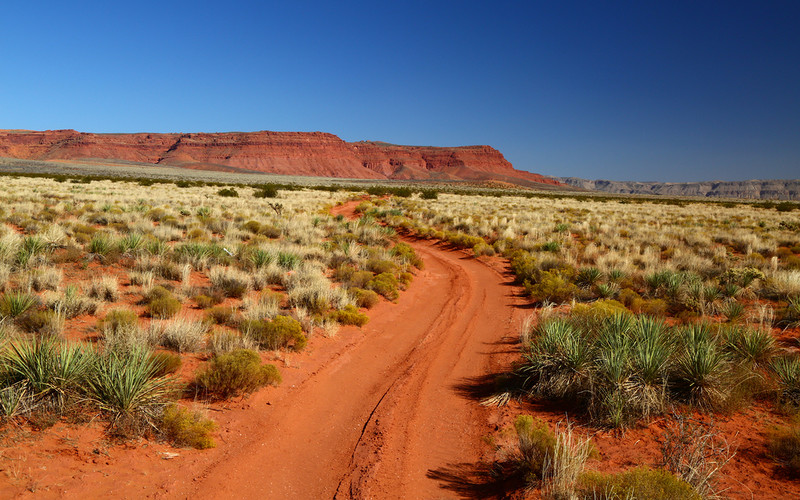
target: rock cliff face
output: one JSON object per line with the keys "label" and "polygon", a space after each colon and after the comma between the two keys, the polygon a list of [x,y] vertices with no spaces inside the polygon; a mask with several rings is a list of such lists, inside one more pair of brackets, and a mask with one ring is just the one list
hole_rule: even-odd
{"label": "rock cliff face", "polygon": [[1,130],[0,135],[0,157],[34,160],[78,160],[95,159],[118,160],[202,169],[231,170],[294,175],[368,179],[443,180],[497,180],[532,186],[544,184],[561,185],[558,181],[528,172],[515,170],[500,152],[488,146],[436,147],[401,146],[376,142],[346,143],[333,134],[317,132],[273,132],[162,134],[95,134],[64,130],[38,132]]}
{"label": "rock cliff face", "polygon": [[721,181],[678,183],[637,182],[624,181],[590,180],[571,177],[561,177],[556,179],[571,186],[589,190],[594,190],[611,193],[672,196],[713,197],[729,198],[758,199],[800,200],[800,180],[758,180],[736,181]]}

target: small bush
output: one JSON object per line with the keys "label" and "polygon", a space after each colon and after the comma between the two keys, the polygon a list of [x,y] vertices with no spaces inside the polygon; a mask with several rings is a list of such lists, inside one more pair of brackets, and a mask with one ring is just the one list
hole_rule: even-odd
{"label": "small bush", "polygon": [[243,333],[258,343],[261,348],[270,349],[290,348],[295,351],[300,351],[307,345],[307,339],[303,333],[300,322],[292,318],[280,315],[270,320],[247,320],[242,323],[241,328]]}
{"label": "small bush", "polygon": [[65,316],[50,310],[38,310],[34,311],[30,311],[18,317],[16,322],[19,327],[27,332],[45,336],[57,336],[61,334],[63,330]]}
{"label": "small bush", "polygon": [[361,327],[366,324],[369,320],[368,316],[360,312],[354,305],[348,305],[341,310],[335,311],[329,316],[339,323],[345,325],[353,325]]}
{"label": "small bush", "polygon": [[690,485],[667,471],[651,469],[647,467],[638,467],[631,470],[615,474],[606,474],[595,472],[588,472],[581,477],[579,490],[581,497],[599,500],[618,500],[637,499],[660,500],[701,500],[702,498]]}
{"label": "small bush", "polygon": [[386,260],[376,259],[371,259],[367,261],[366,266],[367,270],[373,273],[377,274],[388,273],[392,273],[397,270],[397,266],[394,262]]}
{"label": "small bush", "polygon": [[134,327],[138,325],[138,316],[134,311],[125,309],[113,309],[107,313],[105,317],[98,322],[98,329],[102,331],[116,331],[125,328]]}
{"label": "small bush", "polygon": [[229,324],[234,316],[235,311],[232,307],[220,306],[216,306],[207,310],[206,314],[206,318],[210,321],[214,323],[222,325]]}
{"label": "small bush", "polygon": [[578,287],[566,280],[557,273],[553,271],[546,271],[541,273],[538,282],[534,284],[526,283],[525,287],[532,300],[537,303],[547,302],[561,303],[568,302],[578,295],[579,291]]}
{"label": "small bush", "polygon": [[373,290],[388,299],[394,301],[399,297],[397,277],[390,273],[383,273],[376,276],[369,281],[367,285],[367,289]]}
{"label": "small bush", "polygon": [[216,444],[211,434],[216,430],[217,426],[213,420],[206,418],[200,411],[193,411],[173,404],[166,407],[163,414],[160,427],[166,438],[177,446],[187,446],[199,449],[214,448]]}
{"label": "small bush", "polygon": [[207,369],[201,372],[196,378],[197,389],[224,400],[238,395],[245,395],[267,385],[278,385],[281,381],[281,377],[276,367],[270,364],[262,364],[257,353],[250,350],[242,349],[215,356],[211,361]]}
{"label": "small bush", "polygon": [[156,286],[146,295],[146,309],[149,316],[155,318],[164,319],[171,318],[181,310],[181,302],[173,296],[171,292],[165,288],[160,286]]}
{"label": "small bush", "polygon": [[217,194],[222,197],[238,197],[239,195],[237,191],[233,188],[224,188],[218,191],[217,190]]}
{"label": "small bush", "polygon": [[556,438],[545,422],[539,419],[535,421],[531,415],[521,415],[516,418],[514,425],[517,434],[520,457],[519,464],[525,475],[526,482],[530,484],[542,479],[545,465],[553,455],[556,443]]}
{"label": "small bush", "polygon": [[380,298],[379,294],[374,291],[370,290],[366,290],[359,288],[351,288],[350,291],[351,294],[354,298],[356,303],[359,307],[363,307],[369,309],[375,306],[379,302]]}
{"label": "small bush", "polygon": [[220,303],[223,301],[223,297],[219,294],[215,294],[209,295],[201,294],[194,297],[194,300],[198,307],[202,309],[207,309]]}

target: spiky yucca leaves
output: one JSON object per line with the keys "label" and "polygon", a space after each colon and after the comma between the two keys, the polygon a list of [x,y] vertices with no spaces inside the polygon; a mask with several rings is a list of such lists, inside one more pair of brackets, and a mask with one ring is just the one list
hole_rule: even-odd
{"label": "spiky yucca leaves", "polygon": [[628,407],[628,411],[638,417],[648,418],[652,415],[663,412],[667,402],[667,386],[671,357],[674,351],[674,346],[667,334],[667,329],[662,320],[645,316],[637,317],[630,332],[631,339],[630,357],[632,368],[631,382],[626,403]]}
{"label": "spiky yucca leaves", "polygon": [[630,316],[618,313],[606,319],[602,327],[602,332],[598,340],[599,347],[596,360],[597,377],[596,392],[593,396],[592,407],[593,412],[602,411],[602,419],[607,421],[614,427],[623,426],[631,418],[627,401],[629,392],[631,388],[631,341],[629,334],[632,323]]}
{"label": "spiky yucca leaves", "polygon": [[0,297],[0,316],[16,318],[38,303],[38,299],[35,295],[20,291],[16,292],[9,292]]}
{"label": "spiky yucca leaves", "polygon": [[770,367],[778,384],[779,394],[779,403],[796,407],[800,406],[800,358],[795,355],[774,358],[770,364]]}
{"label": "spiky yucca leaves", "polygon": [[524,356],[524,362],[520,369],[521,374],[526,377],[526,385],[530,385],[532,392],[544,396],[552,397],[583,396],[586,389],[591,387],[594,369],[594,345],[585,338],[581,331],[569,322],[561,318],[554,318],[540,324],[530,345],[530,350]]}
{"label": "spiky yucca leaves", "polygon": [[122,427],[127,431],[138,431],[145,425],[152,425],[171,398],[176,388],[173,381],[165,377],[156,377],[162,367],[162,362],[149,351],[142,349],[136,349],[125,353],[109,352],[95,357],[92,376],[88,379],[88,385],[91,396],[101,410],[108,414],[113,427]]}
{"label": "spiky yucca leaves", "polygon": [[250,253],[249,258],[250,262],[257,268],[262,268],[267,266],[273,262],[275,258],[273,254],[263,249],[257,248]]}
{"label": "spiky yucca leaves", "polygon": [[12,343],[4,354],[2,359],[5,373],[12,384],[19,384],[34,401],[41,402],[60,411],[71,397],[79,393],[89,374],[92,354],[80,344],[67,344],[46,338]]}
{"label": "spiky yucca leaves", "polygon": [[29,411],[30,401],[27,389],[23,383],[19,382],[0,389],[0,417],[7,419],[12,419]]}
{"label": "spiky yucca leaves", "polygon": [[776,343],[774,338],[770,332],[763,330],[744,327],[732,327],[725,330],[725,346],[735,360],[745,364],[752,369],[763,368],[768,365],[776,350]]}
{"label": "spiky yucca leaves", "polygon": [[732,386],[730,376],[731,369],[728,357],[713,335],[708,325],[704,324],[686,326],[681,333],[681,350],[676,369],[676,383],[679,387],[692,402],[702,407],[711,408],[718,407],[728,399]]}
{"label": "spiky yucca leaves", "polygon": [[141,250],[145,244],[145,240],[143,235],[139,233],[131,233],[118,240],[117,244],[121,253],[125,253],[134,254]]}

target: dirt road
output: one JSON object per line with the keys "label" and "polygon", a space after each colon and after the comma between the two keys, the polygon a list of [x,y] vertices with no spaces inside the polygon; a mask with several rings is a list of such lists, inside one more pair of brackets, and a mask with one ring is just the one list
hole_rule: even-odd
{"label": "dirt road", "polygon": [[507,367],[510,345],[522,314],[511,278],[468,256],[427,241],[408,240],[425,262],[425,267],[395,304],[381,303],[370,312],[371,321],[360,330],[349,327],[336,340],[314,339],[308,351],[283,370],[285,381],[281,388],[262,391],[218,417],[223,431],[219,448],[202,452],[184,452],[176,459],[165,461],[139,450],[108,465],[61,482],[58,496],[112,496],[116,498],[273,498],[277,499],[372,498],[447,498],[453,495],[427,473],[457,462],[477,462],[484,451],[482,437],[489,433],[486,410],[460,388],[481,376]]}

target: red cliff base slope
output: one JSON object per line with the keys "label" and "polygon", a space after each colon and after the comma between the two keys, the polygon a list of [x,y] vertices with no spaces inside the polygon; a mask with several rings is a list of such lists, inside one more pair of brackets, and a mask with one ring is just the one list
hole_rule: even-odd
{"label": "red cliff base slope", "polygon": [[379,142],[364,142],[349,143],[332,134],[319,132],[274,132],[266,131],[241,133],[93,134],[70,130],[36,131],[0,130],[0,157],[34,160],[117,160],[199,169],[234,170],[290,175],[369,179],[505,181],[528,186],[539,184],[562,185],[557,181],[533,173],[517,170],[495,149],[488,146],[439,147],[403,146]]}

